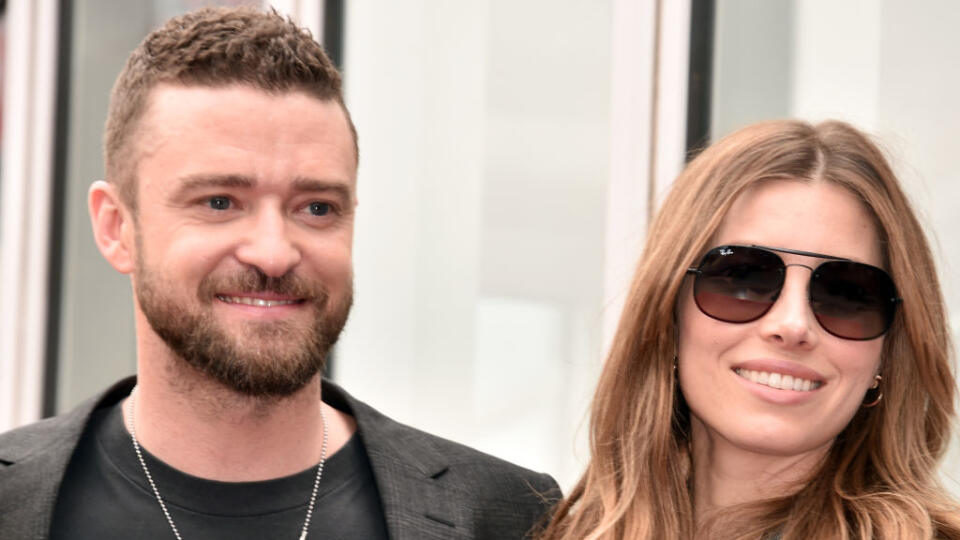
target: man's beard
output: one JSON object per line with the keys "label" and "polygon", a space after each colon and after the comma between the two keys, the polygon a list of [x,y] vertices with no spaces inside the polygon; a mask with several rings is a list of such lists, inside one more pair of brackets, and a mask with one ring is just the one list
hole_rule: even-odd
{"label": "man's beard", "polygon": [[[151,327],[183,362],[232,390],[247,396],[260,398],[288,396],[305,386],[324,366],[326,357],[342,331],[352,303],[352,289],[347,290],[343,300],[337,304],[331,304],[329,295],[322,285],[305,281],[290,273],[278,278],[268,276],[258,269],[249,266],[242,274],[226,277],[208,276],[202,280],[194,301],[181,302],[163,291],[175,289],[146,267],[141,260],[137,260],[137,296],[140,307]],[[251,321],[231,333],[215,320],[212,303],[221,301],[216,298],[217,291],[228,291],[232,294],[269,292],[292,298],[302,298],[313,313],[312,327],[287,320]]]}

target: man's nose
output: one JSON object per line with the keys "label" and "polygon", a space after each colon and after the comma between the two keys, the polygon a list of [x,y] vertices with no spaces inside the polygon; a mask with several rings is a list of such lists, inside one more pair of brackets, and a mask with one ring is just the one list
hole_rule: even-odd
{"label": "man's nose", "polygon": [[269,277],[279,277],[284,275],[301,261],[301,251],[291,234],[295,232],[287,221],[282,211],[278,209],[262,209],[249,220],[245,225],[244,237],[236,251],[236,257],[241,263],[256,267]]}
{"label": "man's nose", "polygon": [[801,265],[790,265],[780,294],[774,305],[770,309],[760,320],[760,330],[766,340],[773,341],[784,347],[793,348],[814,348],[819,340],[817,329],[818,324],[810,307],[808,296],[808,287],[811,269]]}

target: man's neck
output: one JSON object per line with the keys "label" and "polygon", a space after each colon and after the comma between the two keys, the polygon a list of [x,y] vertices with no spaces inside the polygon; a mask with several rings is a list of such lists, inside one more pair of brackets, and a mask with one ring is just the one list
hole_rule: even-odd
{"label": "man's neck", "polygon": [[[317,464],[321,457],[323,430],[320,408],[323,407],[328,425],[327,457],[344,445],[356,429],[354,418],[321,402],[321,387],[319,375],[297,392],[284,398],[260,399],[242,395],[225,387],[174,358],[161,354],[146,358],[150,351],[141,351],[134,414],[137,438],[144,448],[169,465],[185,473],[208,479],[233,482],[265,480],[294,474]],[[131,399],[124,401],[124,419],[129,418]]]}

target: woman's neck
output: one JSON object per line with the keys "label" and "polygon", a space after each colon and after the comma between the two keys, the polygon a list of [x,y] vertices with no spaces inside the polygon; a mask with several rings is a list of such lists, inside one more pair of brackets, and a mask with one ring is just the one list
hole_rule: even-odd
{"label": "woman's neck", "polygon": [[701,524],[715,513],[736,505],[787,495],[796,491],[812,474],[830,448],[830,444],[794,455],[771,455],[742,448],[708,429],[694,417],[692,422],[693,491],[696,522]]}

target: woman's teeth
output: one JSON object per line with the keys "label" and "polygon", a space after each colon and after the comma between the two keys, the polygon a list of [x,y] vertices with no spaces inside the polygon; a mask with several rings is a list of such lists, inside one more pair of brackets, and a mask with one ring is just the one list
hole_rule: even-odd
{"label": "woman's teeth", "polygon": [[814,390],[822,386],[822,382],[809,380],[773,372],[758,371],[740,368],[733,369],[736,374],[755,383],[778,389],[798,391],[809,391]]}

